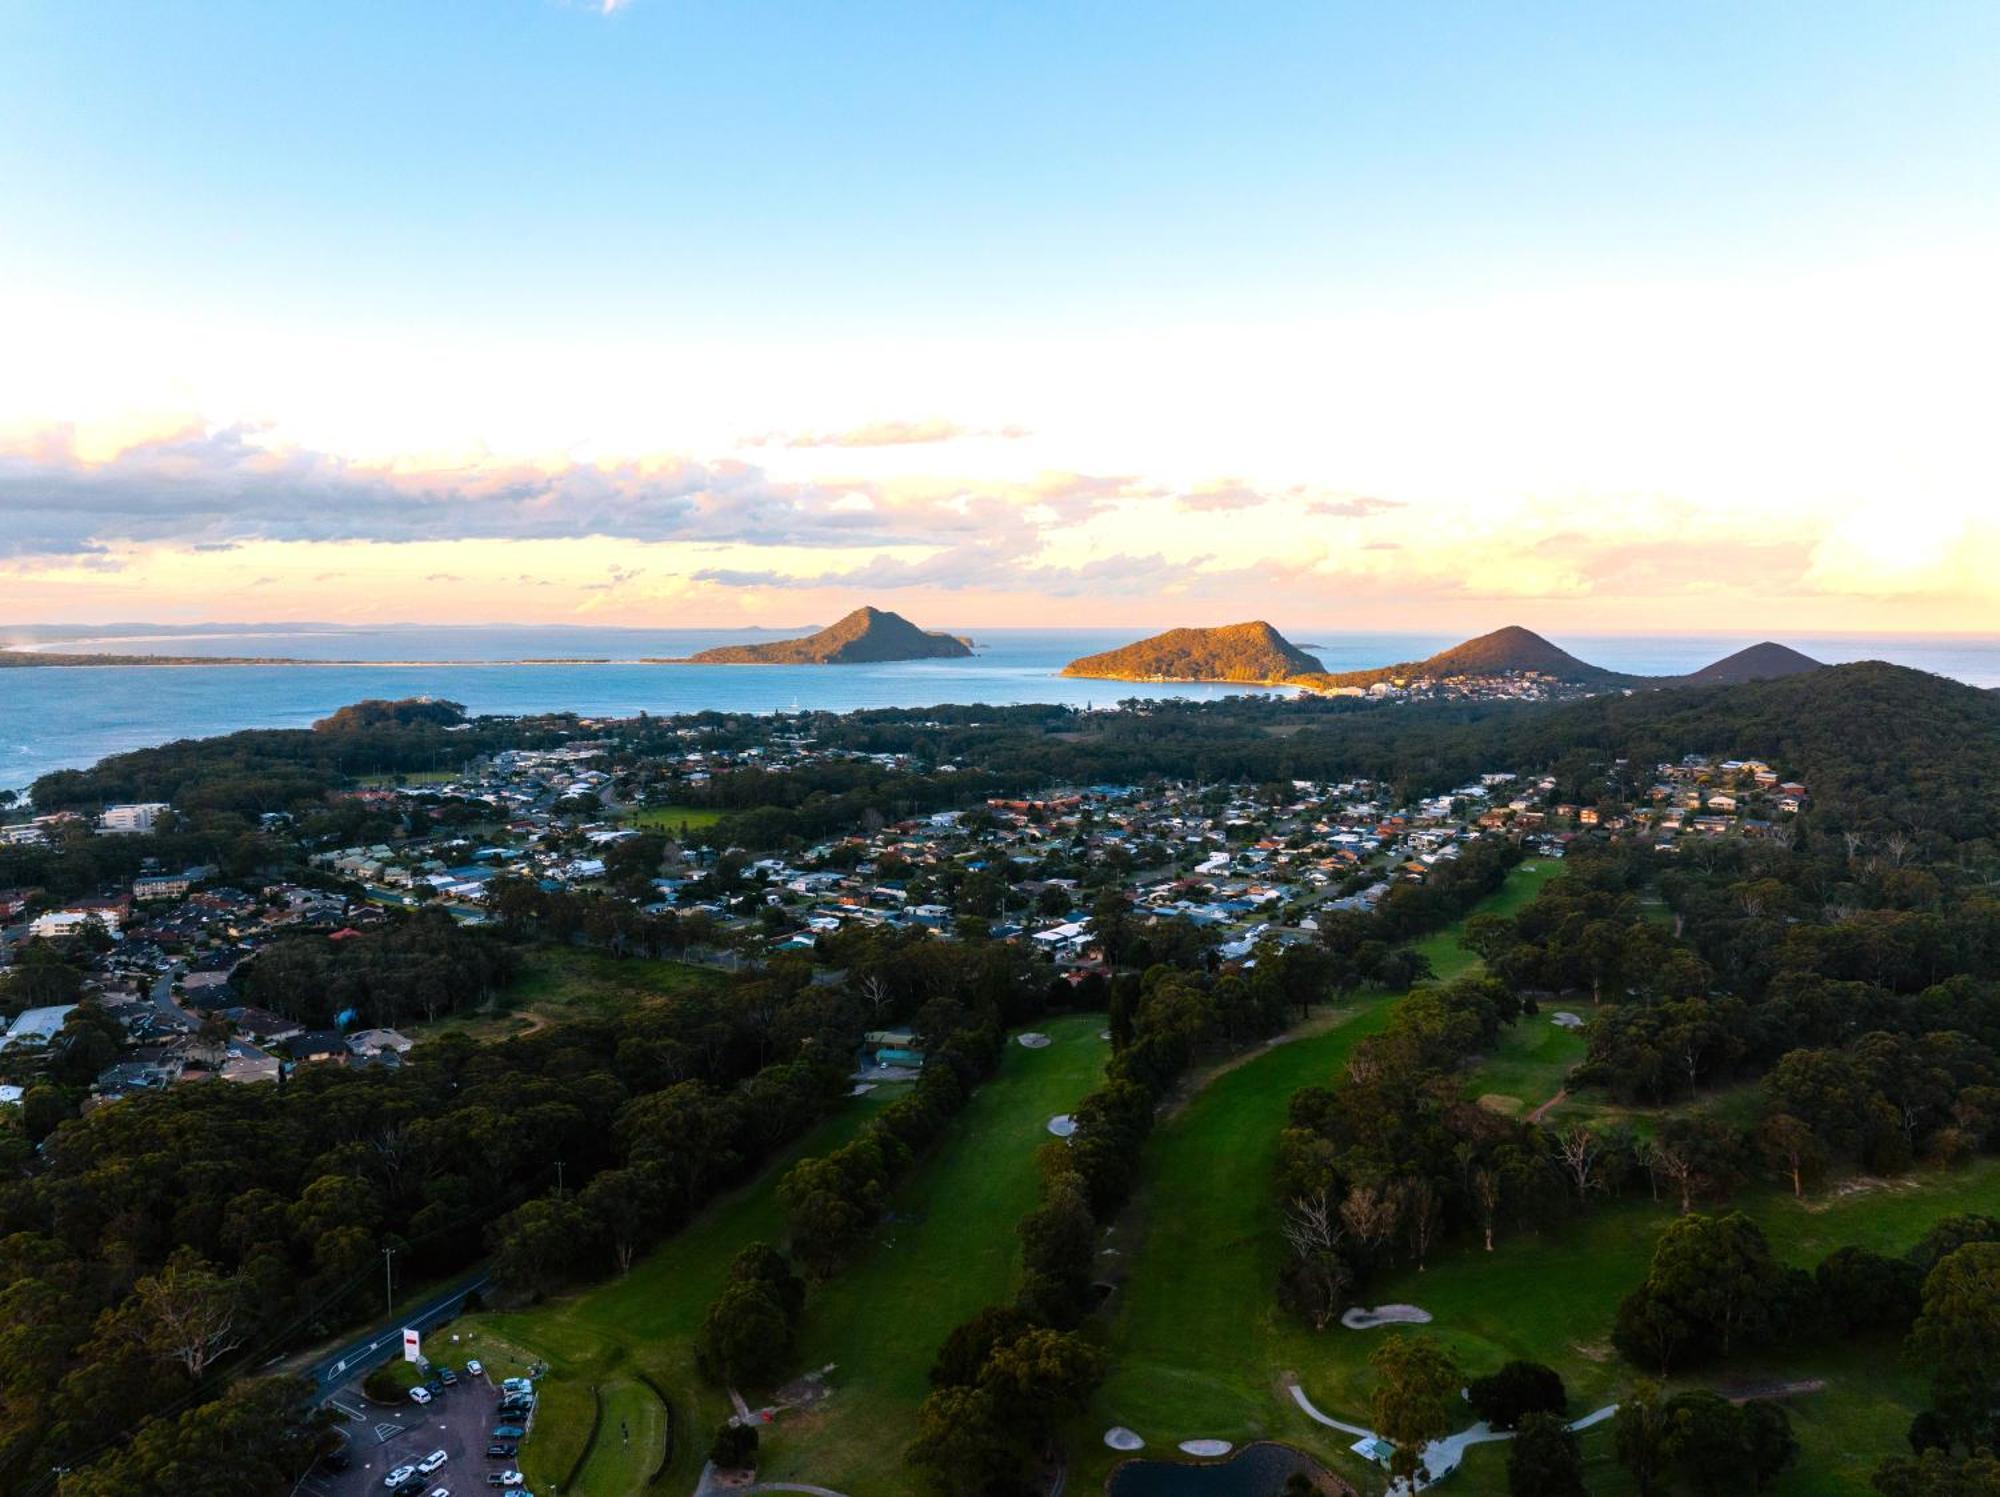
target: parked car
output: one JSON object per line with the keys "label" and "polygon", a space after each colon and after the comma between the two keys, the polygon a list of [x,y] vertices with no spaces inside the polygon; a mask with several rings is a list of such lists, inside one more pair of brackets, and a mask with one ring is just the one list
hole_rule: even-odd
{"label": "parked car", "polygon": [[517,1453],[518,1445],[513,1440],[494,1440],[486,1447],[487,1457],[504,1459],[513,1457]]}
{"label": "parked car", "polygon": [[424,1386],[415,1386],[410,1389],[410,1396],[413,1401],[421,1405],[432,1401],[432,1393]]}
{"label": "parked car", "polygon": [[416,1497],[416,1494],[422,1493],[428,1485],[427,1479],[420,1474],[413,1474],[395,1488],[396,1497]]}
{"label": "parked car", "polygon": [[456,1385],[459,1379],[457,1374],[451,1367],[440,1367],[437,1372],[438,1379],[448,1387]]}
{"label": "parked car", "polygon": [[324,1470],[335,1473],[345,1471],[351,1466],[352,1460],[351,1452],[344,1446],[324,1453],[320,1458],[320,1465]]}
{"label": "parked car", "polygon": [[533,1393],[533,1382],[526,1378],[507,1378],[501,1384],[502,1390],[507,1393]]}
{"label": "parked car", "polygon": [[420,1472],[427,1475],[434,1472],[444,1465],[448,1459],[448,1453],[441,1448],[432,1452],[417,1464],[416,1469]]}
{"label": "parked car", "polygon": [[382,1481],[382,1485],[386,1488],[394,1488],[416,1473],[414,1465],[406,1464],[395,1468],[386,1474]]}
{"label": "parked car", "polygon": [[490,1438],[496,1441],[512,1440],[517,1441],[525,1436],[525,1431],[523,1427],[512,1425],[502,1425],[497,1427],[490,1432]]}
{"label": "parked car", "polygon": [[523,1418],[534,1408],[534,1401],[530,1399],[508,1399],[497,1405],[496,1413],[500,1418],[517,1419]]}
{"label": "parked car", "polygon": [[476,1359],[469,1359],[464,1369],[469,1377],[478,1378],[484,1375],[483,1365]]}
{"label": "parked car", "polygon": [[429,1497],[450,1497],[450,1492],[448,1488],[441,1486],[435,1488],[430,1492]]}

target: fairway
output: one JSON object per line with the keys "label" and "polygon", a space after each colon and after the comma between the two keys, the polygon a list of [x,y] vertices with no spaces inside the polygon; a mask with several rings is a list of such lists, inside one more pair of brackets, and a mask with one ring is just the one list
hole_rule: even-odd
{"label": "fairway", "polygon": [[1103,1016],[1092,1014],[1052,1020],[1036,1026],[1053,1038],[1049,1048],[1031,1051],[1009,1041],[999,1073],[983,1085],[928,1159],[892,1201],[893,1220],[859,1261],[809,1297],[798,1359],[802,1369],[834,1364],[833,1394],[821,1411],[768,1428],[759,1469],[762,1479],[806,1480],[860,1495],[909,1490],[900,1462],[903,1447],[915,1434],[915,1410],[928,1390],[927,1371],[947,1332],[988,1303],[1011,1300],[1018,1266],[1017,1222],[1037,1203],[1036,1150],[1051,1139],[1045,1124],[1100,1084],[1109,1046],[1099,1038]]}
{"label": "fairway", "polygon": [[[1395,1000],[1375,999],[1319,1032],[1273,1048],[1219,1075],[1155,1135],[1129,1228],[1140,1247],[1111,1309],[1111,1372],[1086,1417],[1071,1427],[1072,1490],[1096,1493],[1119,1458],[1102,1445],[1103,1430],[1118,1423],[1139,1432],[1155,1455],[1188,1438],[1277,1438],[1315,1453],[1366,1491],[1382,1490],[1382,1472],[1347,1453],[1348,1438],[1309,1422],[1281,1390],[1280,1374],[1293,1371],[1322,1411],[1363,1423],[1372,1382],[1365,1359],[1384,1332],[1310,1331],[1277,1310],[1275,1286],[1281,1251],[1271,1182],[1288,1096],[1306,1082],[1332,1080],[1357,1041],[1385,1024]],[[1400,1271],[1370,1281],[1363,1297],[1371,1303],[1414,1302],[1434,1312],[1437,1332],[1475,1374],[1519,1356],[1549,1363],[1565,1376],[1578,1414],[1615,1399],[1634,1374],[1608,1347],[1616,1303],[1639,1282],[1671,1209],[1628,1198],[1538,1234],[1504,1235],[1490,1256],[1474,1242],[1449,1243],[1424,1272]],[[1923,1386],[1892,1345],[1800,1353],[1773,1367],[1732,1366],[1728,1381],[1826,1376],[1829,1389],[1791,1404],[1802,1460],[1777,1488],[1783,1494],[1866,1493],[1868,1470],[1899,1449]],[[1940,1216],[1963,1210],[2000,1211],[2000,1160],[1801,1204],[1768,1189],[1747,1190],[1733,1203],[1760,1221],[1781,1258],[1808,1266],[1834,1247],[1851,1242],[1900,1253]],[[1521,1099],[1524,1111],[1552,1097],[1583,1048],[1581,1037],[1553,1026],[1547,1013],[1522,1019],[1466,1077],[1467,1095]],[[1484,1496],[1506,1491],[1504,1447],[1476,1448],[1450,1489]],[[1601,1497],[1629,1490],[1611,1459],[1608,1425],[1585,1436],[1591,1491]],[[1561,865],[1523,867],[1473,913],[1518,909]],[[1419,944],[1442,975],[1477,965],[1452,928]]]}
{"label": "fairway", "polygon": [[[810,1293],[797,1362],[801,1371],[835,1362],[834,1395],[822,1410],[766,1428],[760,1468],[768,1479],[802,1478],[860,1494],[903,1490],[900,1459],[935,1351],[952,1325],[986,1303],[1010,1296],[1017,1260],[1014,1224],[1034,1203],[1033,1151],[1048,1138],[1045,1122],[1097,1085],[1107,1051],[1098,1014],[1044,1022],[1055,1043],[1034,1052],[1009,1042],[999,1069],[891,1201],[892,1220],[847,1273]],[[456,1328],[478,1346],[483,1335],[547,1359],[551,1382],[610,1389],[644,1372],[667,1394],[674,1418],[673,1450],[662,1489],[690,1489],[711,1438],[730,1410],[725,1394],[701,1381],[692,1364],[691,1340],[736,1251],[751,1241],[781,1242],[784,1216],[775,1196],[776,1182],[796,1159],[837,1148],[906,1087],[885,1087],[844,1107],[739,1191],[717,1203],[623,1278],[526,1311],[475,1316]],[[616,1415],[608,1408],[579,1487],[594,1497],[626,1497],[641,1490],[652,1460],[620,1465],[605,1436],[617,1437]],[[535,1474],[560,1480],[555,1450],[574,1457],[588,1431],[592,1411],[587,1404],[564,1411],[575,1433],[549,1431],[549,1448]]]}

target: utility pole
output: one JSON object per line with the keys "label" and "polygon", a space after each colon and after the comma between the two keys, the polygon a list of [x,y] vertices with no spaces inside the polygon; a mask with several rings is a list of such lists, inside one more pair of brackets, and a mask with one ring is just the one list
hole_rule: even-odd
{"label": "utility pole", "polygon": [[563,1196],[564,1186],[564,1161],[558,1160],[555,1165],[557,1174],[557,1199],[560,1203]]}
{"label": "utility pole", "polygon": [[393,1316],[393,1282],[392,1261],[395,1248],[386,1246],[383,1250],[385,1265],[385,1313]]}

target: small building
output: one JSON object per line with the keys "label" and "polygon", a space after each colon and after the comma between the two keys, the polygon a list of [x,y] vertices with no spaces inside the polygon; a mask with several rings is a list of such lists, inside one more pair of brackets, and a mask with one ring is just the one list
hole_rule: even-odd
{"label": "small building", "polygon": [[78,1005],[68,1004],[27,1009],[16,1017],[0,1040],[0,1050],[44,1048],[61,1030],[69,1015]]}
{"label": "small building", "polygon": [[98,820],[99,830],[107,834],[128,835],[151,833],[161,815],[171,810],[168,803],[131,803],[107,807]]}

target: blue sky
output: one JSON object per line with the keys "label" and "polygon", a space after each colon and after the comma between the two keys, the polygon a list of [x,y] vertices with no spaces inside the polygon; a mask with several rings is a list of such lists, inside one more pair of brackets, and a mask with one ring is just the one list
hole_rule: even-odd
{"label": "blue sky", "polygon": [[[373,463],[468,447],[544,465],[552,452],[720,460],[738,435],[909,419],[1064,434],[992,455],[930,452],[931,479],[1005,487],[1051,470],[1151,475],[1164,492],[1242,475],[1271,454],[1264,485],[1390,494],[1399,505],[1636,495],[1727,503],[1669,466],[1575,460],[1532,473],[1496,464],[1489,493],[1448,475],[1286,444],[1258,423],[1327,363],[1418,349],[1441,366],[1496,368],[1496,339],[1588,329],[1605,297],[1648,326],[1675,324],[1678,296],[1713,309],[1859,274],[1870,340],[1890,336],[1905,289],[1925,293],[1913,316],[1949,315],[1953,278],[2000,243],[2000,6],[1966,5],[818,5],[630,0],[614,9],[531,0],[406,4],[12,3],[0,10],[0,313],[35,303],[34,348],[60,369],[36,389],[0,387],[0,423],[99,423],[136,409]],[[1123,389],[1178,352],[1201,396],[1155,418],[1177,435],[1150,449],[1143,411],[1088,408],[1093,386],[1053,394],[1065,371],[1094,366],[1097,390]],[[1895,444],[1802,475],[1797,509],[1889,500],[1828,487],[1839,471],[1893,469]],[[1735,351],[1789,384],[1785,328],[1820,321],[1806,303]],[[1569,343],[1567,362],[1604,361],[1597,378],[1644,377],[1645,350]],[[1941,479],[1946,522],[1992,477],[1959,464]],[[645,421],[632,394],[652,366],[681,372]],[[449,363],[451,351],[521,372],[509,392]],[[424,425],[412,405],[444,387],[468,392]],[[1799,446],[1810,417],[1796,411],[1772,437]],[[1499,322],[1464,348],[1447,321]],[[760,459],[776,483],[829,477]],[[918,478],[904,453],[866,481]],[[795,387],[760,393],[758,369],[789,371]],[[256,524],[210,543],[288,539]],[[1286,329],[1309,326],[1316,341],[1275,354]],[[1487,396],[1451,393],[1477,423]],[[1742,457],[1738,432],[1709,472]]]}

